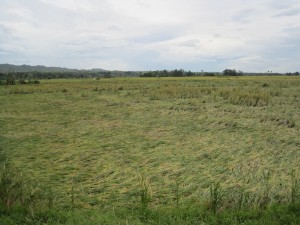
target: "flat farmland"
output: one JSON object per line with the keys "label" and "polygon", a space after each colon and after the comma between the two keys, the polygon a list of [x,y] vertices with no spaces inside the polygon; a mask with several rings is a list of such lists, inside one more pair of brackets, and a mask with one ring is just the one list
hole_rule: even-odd
{"label": "flat farmland", "polygon": [[194,204],[202,203],[210,208],[212,191],[214,188],[222,194],[217,208],[241,206],[249,207],[291,201],[294,180],[300,177],[300,77],[244,77],[199,77],[177,78],[112,78],[95,80],[89,79],[43,80],[37,85],[24,85],[0,86],[0,144],[1,162],[9,161],[16,169],[32,179],[39,187],[51,187],[55,195],[54,204],[65,208],[72,202],[78,208],[117,207],[133,207],[141,202],[141,190],[145,190],[149,200],[146,207],[153,207]]}

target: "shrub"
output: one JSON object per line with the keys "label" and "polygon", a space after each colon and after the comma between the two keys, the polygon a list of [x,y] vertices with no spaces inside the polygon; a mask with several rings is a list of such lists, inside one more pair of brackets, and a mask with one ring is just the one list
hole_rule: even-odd
{"label": "shrub", "polygon": [[21,79],[17,82],[20,84],[27,84],[25,80],[23,79]]}
{"label": "shrub", "polygon": [[7,75],[5,84],[8,85],[15,85],[16,83],[13,73],[8,73]]}
{"label": "shrub", "polygon": [[262,87],[269,87],[269,84],[267,83],[263,83]]}

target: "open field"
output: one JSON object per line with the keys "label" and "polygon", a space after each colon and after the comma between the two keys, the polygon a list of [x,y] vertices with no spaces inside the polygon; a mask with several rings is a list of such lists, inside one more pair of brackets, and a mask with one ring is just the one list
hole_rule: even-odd
{"label": "open field", "polygon": [[[94,80],[42,80],[40,85],[26,85],[0,86],[0,155],[2,163],[6,160],[12,163],[17,170],[29,177],[41,187],[51,187],[54,193],[54,205],[63,208],[73,206],[77,208],[133,208],[141,203],[141,193],[145,194],[144,202],[148,208],[169,207],[179,205],[200,204],[221,211],[226,208],[264,207],[273,203],[290,203],[296,195],[295,182],[299,180],[300,166],[300,77],[191,77],[187,78],[117,78]],[[212,201],[212,193],[215,189],[217,202]]]}

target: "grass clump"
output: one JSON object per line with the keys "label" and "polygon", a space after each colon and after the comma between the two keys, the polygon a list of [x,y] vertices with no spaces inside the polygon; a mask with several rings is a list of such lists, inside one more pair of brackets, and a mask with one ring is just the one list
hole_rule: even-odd
{"label": "grass clump", "polygon": [[178,85],[165,85],[167,86],[163,86],[156,88],[158,89],[153,89],[149,90],[150,100],[155,100],[174,99],[183,99],[200,98],[205,95],[208,95],[212,93],[213,89],[209,87],[205,87]]}
{"label": "grass clump", "polygon": [[257,107],[262,106],[266,106],[269,104],[270,100],[270,94],[264,91],[256,90],[251,90],[233,89],[229,89],[228,88],[221,90],[219,93],[220,96],[227,100],[231,103],[237,105],[248,106]]}
{"label": "grass clump", "polygon": [[25,186],[22,178],[21,178],[17,176],[16,175],[14,171],[10,170],[8,165],[4,164],[1,169],[0,176],[0,197],[1,205],[6,208],[9,209],[18,204],[24,204],[26,200],[25,193],[24,195],[25,189],[24,191]]}
{"label": "grass clump", "polygon": [[0,222],[7,221],[3,224],[21,224],[42,223],[42,221],[46,221],[50,220],[50,218],[59,216],[60,217],[64,217],[61,213],[61,216],[58,211],[59,209],[54,207],[55,195],[51,187],[40,187],[37,183],[32,181],[26,176],[21,173],[10,163],[4,163],[1,165],[0,176]]}

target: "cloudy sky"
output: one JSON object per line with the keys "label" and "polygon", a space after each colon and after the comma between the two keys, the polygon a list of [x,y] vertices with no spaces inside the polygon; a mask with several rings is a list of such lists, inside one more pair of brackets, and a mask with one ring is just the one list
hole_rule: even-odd
{"label": "cloudy sky", "polygon": [[100,68],[114,70],[139,70],[182,69],[196,71],[222,71],[227,68],[234,68],[238,70],[264,72],[269,70],[275,72],[291,72],[300,71],[300,0],[294,0],[178,0],[0,0],[0,63],[40,65],[87,69],[92,68]]}

